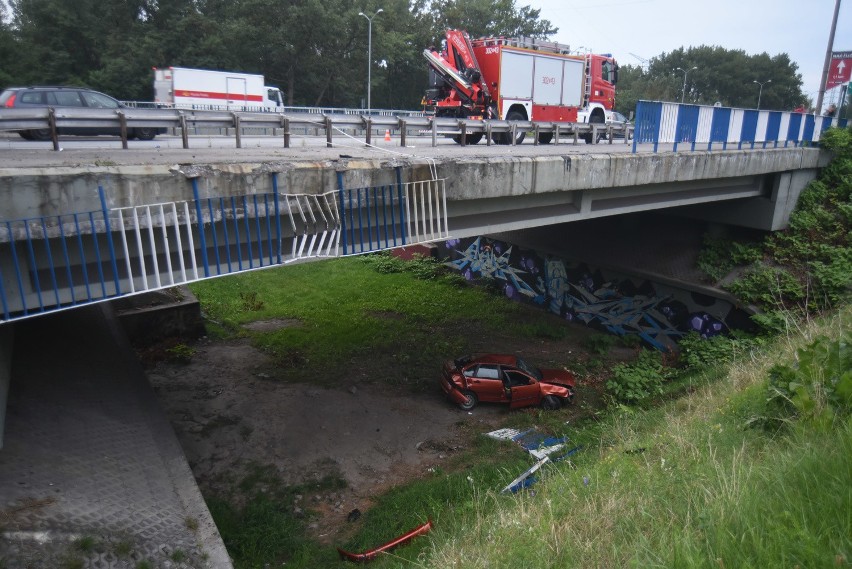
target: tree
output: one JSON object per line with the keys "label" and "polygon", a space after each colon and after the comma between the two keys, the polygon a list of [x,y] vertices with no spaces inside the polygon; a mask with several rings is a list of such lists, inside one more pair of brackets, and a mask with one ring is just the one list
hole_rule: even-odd
{"label": "tree", "polygon": [[430,9],[434,22],[434,40],[440,40],[447,29],[459,29],[467,31],[471,37],[502,36],[512,37],[525,36],[540,39],[547,39],[558,31],[549,20],[540,20],[540,10],[525,6],[518,9],[515,4],[515,0],[433,0]]}
{"label": "tree", "polygon": [[[772,56],[765,53],[750,56],[741,50],[730,50],[716,46],[700,46],[687,49],[683,48],[652,58],[646,72],[628,65],[621,68],[618,87],[617,108],[626,114],[633,110],[638,99],[673,101],[680,102],[682,96],[687,103],[712,105],[718,102],[725,106],[748,108],[756,108],[759,95],[762,109],[792,110],[806,99],[802,91],[802,79],[796,64],[792,62],[787,54]],[[684,91],[684,72],[677,69],[686,70],[686,88]],[[757,82],[764,83],[762,92]]]}
{"label": "tree", "polygon": [[[153,93],[152,67],[177,66],[259,73],[285,91],[288,104],[319,106],[359,106],[366,95],[367,64],[371,67],[375,107],[418,108],[427,80],[427,65],[421,53],[450,27],[467,29],[472,36],[488,34],[545,38],[556,31],[549,21],[540,19],[540,11],[527,6],[517,7],[514,0],[362,0],[357,3],[347,0],[0,0],[0,87],[16,84],[81,84],[100,90],[124,100],[151,100]],[[374,19],[372,31],[372,62],[367,62],[367,22],[358,13],[374,13],[380,6],[384,11]],[[4,15],[5,1],[11,9]]]}

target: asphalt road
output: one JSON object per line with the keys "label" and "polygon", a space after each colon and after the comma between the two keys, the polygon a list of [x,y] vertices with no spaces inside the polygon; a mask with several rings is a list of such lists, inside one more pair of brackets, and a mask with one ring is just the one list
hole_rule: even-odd
{"label": "asphalt road", "polygon": [[437,146],[433,147],[430,136],[408,136],[406,147],[400,147],[399,135],[394,135],[391,141],[385,141],[383,136],[374,138],[372,146],[367,146],[362,138],[354,138],[335,133],[333,148],[327,148],[325,136],[292,136],[290,148],[284,148],[282,136],[242,136],[242,148],[236,148],[234,136],[190,136],[188,149],[183,149],[181,137],[162,135],[151,141],[129,141],[127,150],[122,149],[120,140],[113,137],[60,137],[60,151],[54,151],[50,142],[26,141],[12,133],[0,133],[0,168],[29,168],[91,165],[110,166],[139,164],[152,165],[183,163],[240,163],[290,161],[312,161],[331,160],[345,157],[384,160],[398,158],[410,159],[425,158],[442,159],[507,156],[523,156],[527,157],[584,153],[624,153],[632,151],[632,146],[617,138],[611,145],[606,140],[596,145],[587,145],[581,139],[576,145],[571,138],[563,138],[561,144],[534,145],[530,137],[520,146],[486,145],[484,141],[472,146],[462,147],[448,138],[439,137]]}

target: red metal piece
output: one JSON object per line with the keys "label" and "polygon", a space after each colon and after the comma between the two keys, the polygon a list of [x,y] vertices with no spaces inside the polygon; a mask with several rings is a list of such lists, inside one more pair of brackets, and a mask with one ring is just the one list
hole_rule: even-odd
{"label": "red metal piece", "polygon": [[350,553],[338,547],[338,551],[342,559],[354,562],[368,562],[374,560],[381,553],[409,542],[415,537],[428,533],[432,527],[432,523],[430,519],[426,523],[378,547],[362,553]]}

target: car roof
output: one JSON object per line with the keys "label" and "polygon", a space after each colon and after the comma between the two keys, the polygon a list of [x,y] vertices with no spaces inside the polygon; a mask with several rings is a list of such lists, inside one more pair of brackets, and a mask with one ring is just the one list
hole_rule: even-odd
{"label": "car roof", "polygon": [[3,90],[3,92],[10,91],[35,90],[73,90],[84,91],[99,92],[87,87],[73,86],[65,86],[59,85],[57,86],[39,86],[9,87]]}

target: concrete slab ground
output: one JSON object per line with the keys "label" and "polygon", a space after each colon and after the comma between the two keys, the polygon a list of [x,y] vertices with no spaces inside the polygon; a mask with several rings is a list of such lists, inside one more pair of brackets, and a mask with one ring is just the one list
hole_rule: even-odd
{"label": "concrete slab ground", "polygon": [[11,568],[53,569],[63,567],[134,569],[138,567],[231,569],[232,564],[193,477],[182,450],[108,304],[100,304],[18,322],[15,326],[15,346],[6,422],[5,444],[0,454],[0,566]]}

